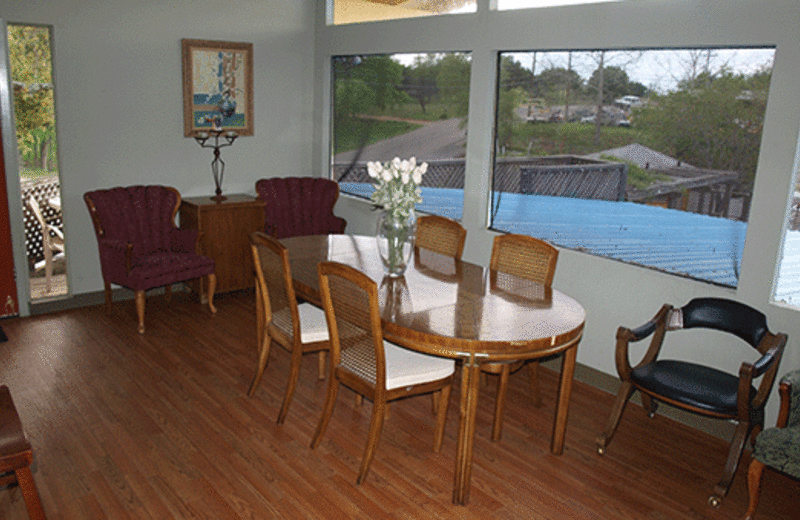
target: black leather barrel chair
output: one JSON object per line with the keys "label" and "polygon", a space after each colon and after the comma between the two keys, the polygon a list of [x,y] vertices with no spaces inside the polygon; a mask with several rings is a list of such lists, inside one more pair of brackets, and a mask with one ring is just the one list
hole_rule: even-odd
{"label": "black leather barrel chair", "polygon": [[[640,391],[644,408],[652,418],[659,401],[693,413],[737,423],[722,477],[708,501],[711,506],[717,507],[729,490],[746,442],[763,429],[765,406],[773,386],[787,338],[783,333],[775,334],[769,331],[766,316],[758,310],[736,301],[720,298],[696,298],[680,309],[665,304],[651,320],[635,329],[619,327],[616,337],[616,366],[622,382],[603,433],[597,440],[597,452],[602,455],[613,437],[628,401],[635,390]],[[667,332],[692,328],[712,329],[738,336],[758,351],[757,360],[742,361],[738,376],[712,367],[686,361],[670,359],[659,359]],[[630,362],[629,344],[644,340],[651,337],[650,345],[640,362],[633,367]],[[720,357],[729,355],[720,351]],[[709,347],[697,345],[700,349]]]}

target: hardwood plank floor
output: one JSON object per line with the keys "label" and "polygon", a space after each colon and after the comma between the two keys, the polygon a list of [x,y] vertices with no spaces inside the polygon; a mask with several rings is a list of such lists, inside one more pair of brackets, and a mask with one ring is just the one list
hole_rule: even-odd
{"label": "hardwood plank floor", "polygon": [[[721,472],[727,447],[725,442],[660,416],[649,420],[641,408],[630,404],[616,437],[603,458],[595,453],[594,442],[606,419],[614,397],[579,381],[574,386],[564,454],[558,458],[548,453],[557,374],[542,369],[543,406],[535,409],[529,401],[525,374],[511,376],[502,442],[490,442],[494,381],[482,392],[479,406],[470,504],[456,507],[451,502],[459,388],[455,383],[442,452],[432,453],[434,419],[427,396],[394,403],[366,483],[357,487],[355,481],[368,428],[371,403],[356,406],[353,392],[342,389],[330,427],[318,450],[308,448],[325,396],[325,382],[316,378],[316,357],[304,358],[299,387],[284,426],[276,425],[289,363],[288,353],[276,347],[255,397],[245,396],[256,361],[254,295],[248,291],[219,296],[216,317],[185,293],[148,298],[145,335],[136,334],[134,302],[118,302],[109,314],[102,306],[1,322],[10,341],[0,344],[0,383],[9,385],[35,451],[34,476],[49,519],[170,519],[354,518],[685,519],[740,519],[746,507],[746,454],[728,498],[714,511],[705,502]],[[765,473],[759,519],[797,519],[800,508],[800,484],[771,472]],[[27,519],[19,489],[0,490],[0,519]],[[612,337],[607,350],[613,355]]]}

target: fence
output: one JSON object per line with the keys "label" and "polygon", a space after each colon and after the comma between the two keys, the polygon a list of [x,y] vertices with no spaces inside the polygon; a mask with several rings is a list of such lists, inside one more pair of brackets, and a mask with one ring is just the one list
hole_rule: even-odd
{"label": "fence", "polygon": [[57,176],[37,179],[22,179],[21,184],[21,193],[25,233],[26,251],[30,270],[38,262],[44,259],[42,240],[42,228],[30,209],[28,202],[32,196],[38,204],[44,219],[63,231],[62,212],[54,208],[48,203],[49,199],[60,195],[60,183]]}

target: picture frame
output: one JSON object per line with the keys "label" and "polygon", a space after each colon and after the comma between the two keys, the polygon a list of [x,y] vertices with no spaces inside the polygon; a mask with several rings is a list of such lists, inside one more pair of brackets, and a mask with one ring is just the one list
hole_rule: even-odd
{"label": "picture frame", "polygon": [[240,136],[252,136],[254,132],[253,109],[253,43],[190,39],[181,39],[184,118],[184,137],[191,137],[212,130],[234,132]]}

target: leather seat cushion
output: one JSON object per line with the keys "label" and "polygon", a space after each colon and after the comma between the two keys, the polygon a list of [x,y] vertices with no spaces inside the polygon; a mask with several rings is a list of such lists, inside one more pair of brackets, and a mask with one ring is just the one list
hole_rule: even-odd
{"label": "leather seat cushion", "polygon": [[[652,393],[670,400],[709,412],[724,414],[734,417],[737,415],[737,397],[739,381],[738,377],[716,369],[697,364],[672,360],[660,360],[653,363],[636,368],[631,373],[631,380],[635,385]],[[751,399],[757,391],[751,387]]]}

